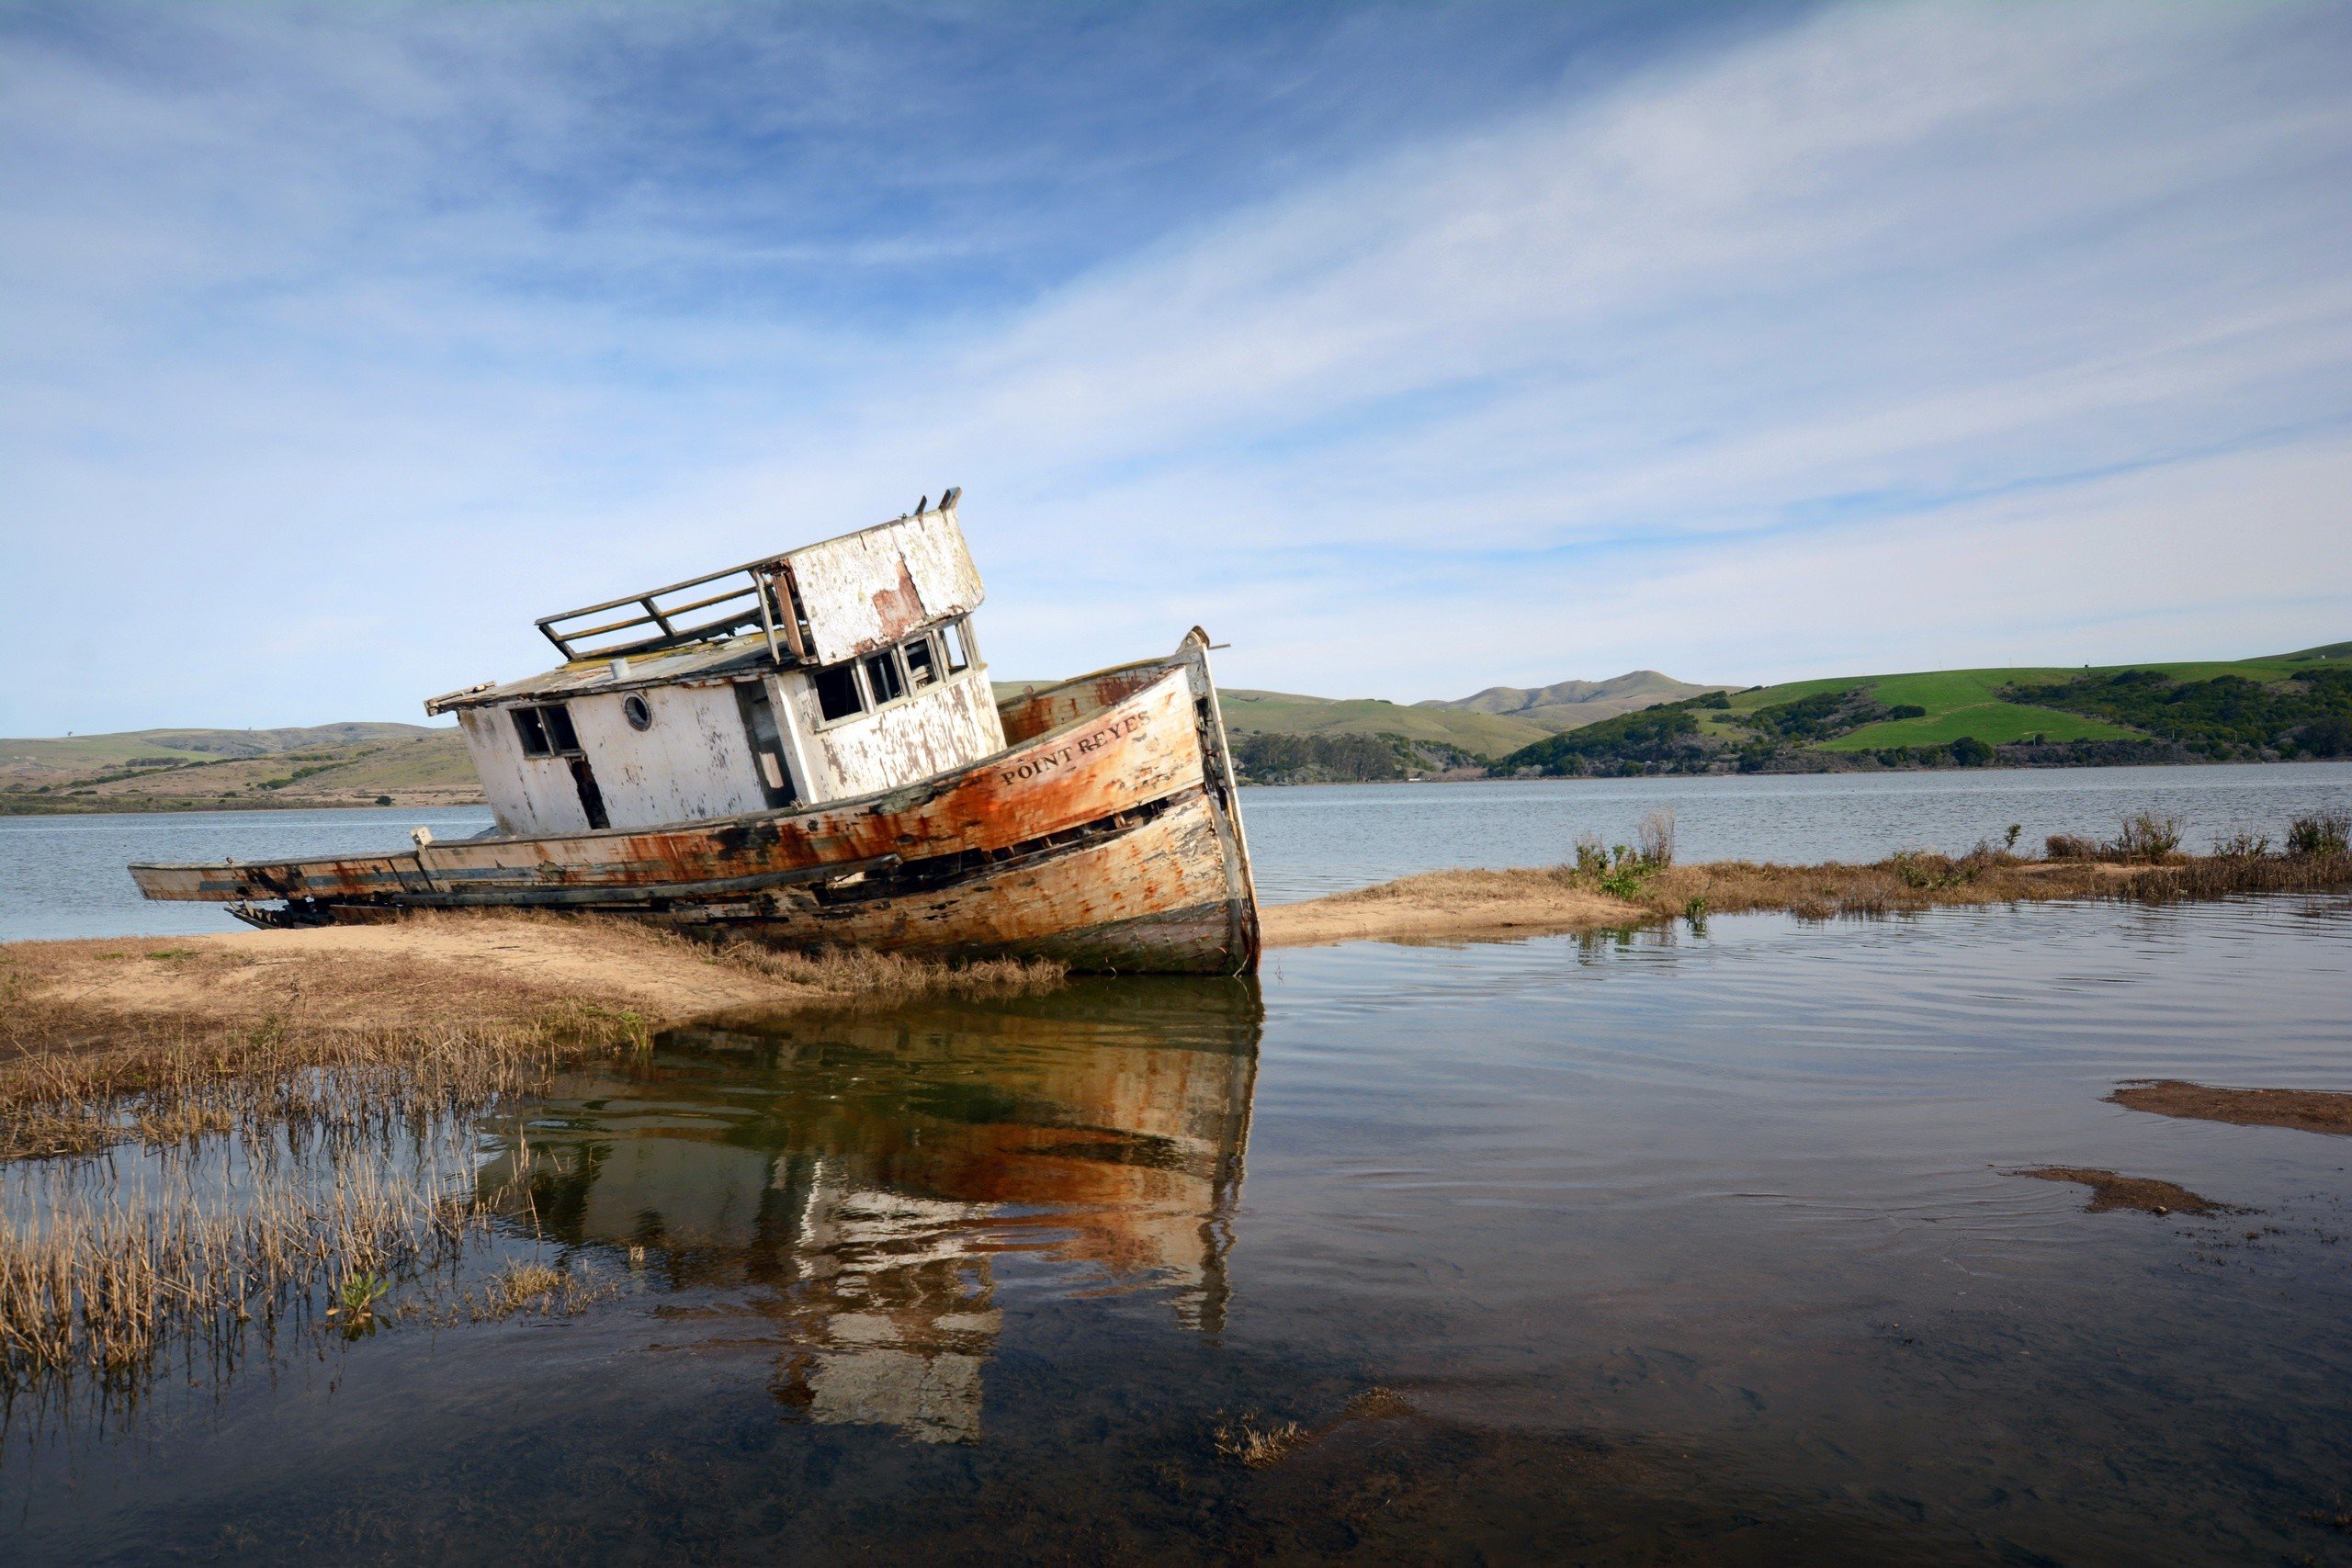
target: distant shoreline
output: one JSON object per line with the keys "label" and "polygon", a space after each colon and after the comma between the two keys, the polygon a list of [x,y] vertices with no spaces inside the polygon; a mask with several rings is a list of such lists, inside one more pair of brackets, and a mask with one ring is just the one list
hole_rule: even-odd
{"label": "distant shoreline", "polygon": [[486,799],[419,801],[393,799],[390,804],[349,800],[260,799],[226,803],[212,801],[160,801],[130,797],[109,797],[99,803],[42,801],[37,805],[0,796],[0,818],[187,815],[336,810],[418,811],[489,808]]}
{"label": "distant shoreline", "polygon": [[1835,775],[1982,774],[2163,767],[2279,767],[2351,762],[2352,757],[2214,758],[2188,754],[2141,760],[2088,760],[1931,766],[1923,765],[1892,766],[1871,763],[1812,767],[1777,766],[1749,771],[1728,767],[1704,770],[1670,770],[1549,774],[1533,771],[1461,773],[1385,779],[1263,779],[1244,775],[1238,780],[1245,787],[1272,788],[1443,784],[1609,783],[1634,780],[1657,781],[1708,778],[1762,778]]}

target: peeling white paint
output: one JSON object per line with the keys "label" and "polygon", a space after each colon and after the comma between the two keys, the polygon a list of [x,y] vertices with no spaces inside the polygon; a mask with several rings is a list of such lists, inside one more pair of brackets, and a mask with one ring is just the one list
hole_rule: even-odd
{"label": "peeling white paint", "polygon": [[934,510],[790,552],[787,557],[809,627],[812,656],[820,663],[832,663],[901,640],[916,629],[976,609],[984,599],[983,587],[952,509]]}

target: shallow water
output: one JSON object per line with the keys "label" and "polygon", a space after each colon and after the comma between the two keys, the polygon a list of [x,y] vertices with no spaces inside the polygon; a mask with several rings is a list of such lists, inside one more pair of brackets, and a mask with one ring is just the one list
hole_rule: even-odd
{"label": "shallow water", "polygon": [[2352,761],[2291,764],[1939,771],[1771,776],[1718,776],[1307,786],[1245,790],[1244,813],[1262,897],[1272,903],[1297,900],[1417,872],[1453,867],[1555,864],[1572,858],[1577,836],[1590,831],[1610,842],[1634,843],[1643,816],[1660,807],[1674,812],[1681,859],[1870,862],[1906,849],[1959,853],[2018,824],[2021,848],[2033,852],[2053,832],[2111,838],[2123,816],[2144,809],[2180,819],[2186,848],[2202,852],[2214,839],[2246,831],[2280,840],[2287,822],[2306,812],[2352,810]]}
{"label": "shallow water", "polygon": [[[2026,848],[2056,832],[2111,837],[2123,815],[2144,808],[2181,819],[2187,848],[2203,851],[2212,839],[2246,830],[2278,839],[2292,817],[2317,810],[2352,810],[2352,761],[2289,764],[1917,773],[1250,788],[1242,795],[1261,897],[1283,903],[1433,868],[1556,863],[1571,857],[1580,833],[1631,843],[1643,815],[1662,807],[1676,813],[1684,860],[1871,861],[1906,848],[1959,852],[2018,823]],[[443,838],[466,836],[490,825],[486,808],[403,809],[0,818],[0,941],[58,937],[175,934],[241,929],[215,905],[144,903],[123,868],[132,862],[293,857],[407,849],[411,826],[429,825]]]}
{"label": "shallow water", "polygon": [[[1262,982],[1085,982],[1049,997],[831,1017],[715,1021],[481,1125],[481,1182],[530,1192],[513,1223],[632,1288],[578,1317],[304,1340],[232,1377],[169,1381],[107,1427],[12,1412],[0,1492],[17,1560],[132,1562],[177,1553],[280,1560],[1386,1560],[2233,1562],[2339,1556],[2352,1448],[2352,1248],[2340,1244],[2352,1139],[2165,1119],[2104,1102],[2129,1077],[2351,1089],[2352,900],[2273,898],[2195,907],[2040,906],[1812,926],[1765,915],[1625,938],[1446,948],[1367,945],[1281,953]],[[2046,1162],[2169,1179],[2245,1211],[2204,1220],[2086,1211],[2085,1190],[2007,1174]],[[1296,1420],[1310,1440],[1262,1470],[1219,1453],[1245,1416],[1259,1431]]]}

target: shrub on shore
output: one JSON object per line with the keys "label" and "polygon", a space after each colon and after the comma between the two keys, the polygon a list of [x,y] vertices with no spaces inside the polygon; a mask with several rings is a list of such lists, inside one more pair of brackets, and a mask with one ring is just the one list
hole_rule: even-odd
{"label": "shrub on shore", "polygon": [[2180,819],[2144,809],[2124,817],[2117,838],[2108,846],[2109,852],[2119,859],[2161,863],[2177,849],[2181,837]]}
{"label": "shrub on shore", "polygon": [[[2177,818],[2143,809],[2122,818],[2115,838],[2103,841],[2078,835],[2062,833],[2051,835],[2045,840],[2045,858],[2051,861],[2091,861],[2163,864],[2176,853],[2182,838],[2182,825]],[[2267,846],[2267,840],[2246,840]],[[2223,852],[2217,841],[2216,853]]]}
{"label": "shrub on shore", "polygon": [[2341,811],[2324,811],[2298,818],[2290,824],[2286,840],[2287,853],[2297,858],[2341,857],[2352,851],[2352,816]]}

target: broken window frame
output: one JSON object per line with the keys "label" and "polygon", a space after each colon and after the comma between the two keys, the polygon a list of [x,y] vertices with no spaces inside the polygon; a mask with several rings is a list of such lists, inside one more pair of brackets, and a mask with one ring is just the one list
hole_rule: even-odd
{"label": "broken window frame", "polygon": [[[874,708],[878,709],[905,699],[910,690],[906,671],[899,659],[898,647],[891,646],[864,656],[861,661],[867,687],[874,698]],[[877,675],[883,676],[894,689],[886,696],[881,690]]]}
{"label": "broken window frame", "polygon": [[548,759],[581,757],[585,753],[565,703],[518,705],[509,709],[524,754],[529,758]]}
{"label": "broken window frame", "polygon": [[[817,727],[821,728],[853,721],[870,713],[873,708],[857,660],[853,659],[837,664],[820,667],[810,673],[810,686],[817,706]],[[847,677],[847,691],[856,705],[838,714],[829,712],[824,687],[826,680]]]}
{"label": "broken window frame", "polygon": [[906,675],[908,694],[911,694],[942,683],[948,678],[944,671],[939,649],[932,636],[925,632],[900,644],[900,663]]}
{"label": "broken window frame", "polygon": [[977,647],[972,637],[968,616],[959,616],[940,626],[941,642],[947,657],[944,668],[946,678],[952,678],[966,673],[979,665]]}
{"label": "broken window frame", "polygon": [[517,705],[508,710],[524,753],[526,757],[544,758],[552,757],[554,753],[543,720],[537,708],[531,705]]}
{"label": "broken window frame", "polygon": [[547,729],[548,736],[554,756],[575,757],[585,755],[575,727],[565,703],[541,705],[538,714]]}

